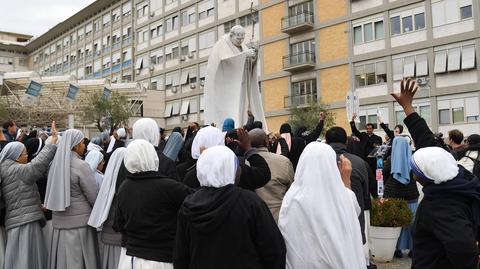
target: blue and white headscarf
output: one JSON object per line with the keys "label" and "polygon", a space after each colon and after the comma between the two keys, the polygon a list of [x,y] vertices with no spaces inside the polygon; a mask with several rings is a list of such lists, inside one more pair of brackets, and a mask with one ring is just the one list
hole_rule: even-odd
{"label": "blue and white headscarf", "polygon": [[411,169],[420,180],[426,183],[440,184],[454,179],[459,174],[459,169],[456,161],[450,153],[439,147],[426,147],[418,150],[413,154],[410,160]]}

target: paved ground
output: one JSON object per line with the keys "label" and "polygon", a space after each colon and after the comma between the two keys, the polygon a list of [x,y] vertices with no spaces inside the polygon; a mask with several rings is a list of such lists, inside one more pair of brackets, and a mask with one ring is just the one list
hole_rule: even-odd
{"label": "paved ground", "polygon": [[405,257],[400,259],[398,258],[394,258],[394,260],[392,262],[388,263],[383,263],[385,264],[380,263],[376,263],[378,269],[410,269],[411,267],[411,259],[407,257]]}

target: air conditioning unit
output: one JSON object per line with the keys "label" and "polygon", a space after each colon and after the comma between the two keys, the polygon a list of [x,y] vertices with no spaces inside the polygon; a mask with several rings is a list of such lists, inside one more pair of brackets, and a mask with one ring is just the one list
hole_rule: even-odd
{"label": "air conditioning unit", "polygon": [[136,69],[136,73],[135,71],[136,75],[138,75],[142,72],[141,71],[140,69]]}
{"label": "air conditioning unit", "polygon": [[153,72],[154,70],[154,66],[150,66],[149,69],[150,72]]}
{"label": "air conditioning unit", "polygon": [[424,86],[428,84],[429,80],[427,77],[419,77],[421,78],[417,78],[416,81],[419,86]]}
{"label": "air conditioning unit", "polygon": [[191,83],[190,85],[190,89],[195,89],[196,88],[196,84],[195,83]]}
{"label": "air conditioning unit", "polygon": [[190,59],[194,57],[194,53],[193,52],[189,52],[188,54],[188,58],[190,58]]}
{"label": "air conditioning unit", "polygon": [[152,18],[155,16],[155,12],[151,12],[150,14],[150,18],[151,16]]}
{"label": "air conditioning unit", "polygon": [[188,115],[182,115],[181,117],[182,121],[185,121],[183,122],[188,121]]}
{"label": "air conditioning unit", "polygon": [[100,55],[101,54],[101,50],[97,50],[99,51],[96,51],[96,55]]}
{"label": "air conditioning unit", "polygon": [[181,56],[180,57],[180,61],[185,61],[186,59],[187,58],[183,55]]}
{"label": "air conditioning unit", "polygon": [[204,86],[204,80],[200,80],[200,86]]}
{"label": "air conditioning unit", "polygon": [[178,89],[178,86],[174,86],[171,91],[173,92],[171,93],[177,93]]}

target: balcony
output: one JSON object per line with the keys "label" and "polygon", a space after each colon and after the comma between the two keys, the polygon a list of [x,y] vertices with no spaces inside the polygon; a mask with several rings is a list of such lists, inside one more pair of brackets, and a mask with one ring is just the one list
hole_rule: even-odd
{"label": "balcony", "polygon": [[114,65],[113,65],[111,69],[112,71],[112,72],[120,70],[121,64],[119,63]]}
{"label": "balcony", "polygon": [[132,64],[132,60],[130,59],[128,60],[124,60],[124,62],[122,64],[122,68],[125,67],[130,66]]}
{"label": "balcony", "polygon": [[308,29],[312,29],[314,24],[314,16],[312,12],[308,12],[306,11],[301,13],[294,15],[282,18],[282,32],[291,34],[297,32],[304,31]]}
{"label": "balcony", "polygon": [[309,69],[315,67],[315,52],[306,51],[302,52],[285,56],[283,58],[283,70],[285,71],[289,71],[291,72],[300,70]]}
{"label": "balcony", "polygon": [[317,102],[317,95],[315,94],[305,94],[303,95],[298,95],[284,96],[284,108],[288,108],[300,106],[307,106],[314,102]]}
{"label": "balcony", "polygon": [[117,42],[112,45],[112,49],[114,50],[120,48],[120,44],[121,46],[120,41]]}

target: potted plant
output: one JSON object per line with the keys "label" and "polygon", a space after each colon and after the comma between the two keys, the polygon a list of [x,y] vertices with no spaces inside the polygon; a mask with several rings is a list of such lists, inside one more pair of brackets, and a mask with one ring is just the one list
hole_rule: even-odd
{"label": "potted plant", "polygon": [[389,198],[385,199],[376,199],[372,201],[370,237],[373,259],[378,262],[390,262],[393,258],[397,242],[401,232],[402,227],[411,224],[413,215],[408,206],[407,201],[399,199]]}

